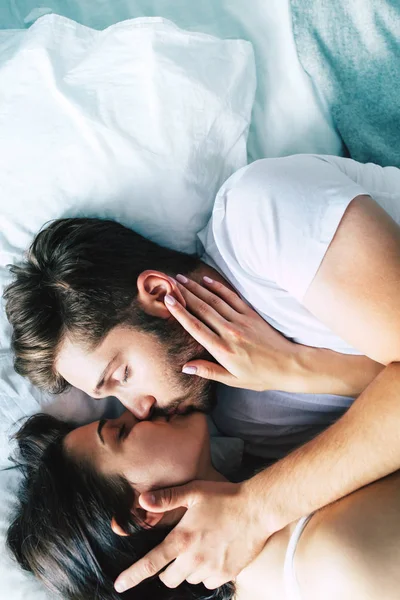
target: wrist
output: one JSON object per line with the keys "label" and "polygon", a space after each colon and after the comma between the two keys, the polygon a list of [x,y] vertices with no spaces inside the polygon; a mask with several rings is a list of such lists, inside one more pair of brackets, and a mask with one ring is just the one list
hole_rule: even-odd
{"label": "wrist", "polygon": [[310,377],[316,375],[315,370],[316,364],[317,354],[320,349],[302,345],[297,345],[296,351],[294,357],[295,363],[299,377],[301,377],[302,381],[306,381]]}
{"label": "wrist", "polygon": [[347,355],[323,348],[318,348],[299,345],[294,357],[298,374],[297,387],[297,392],[306,393],[327,393],[346,396],[358,396],[382,370],[383,366],[364,356]]}
{"label": "wrist", "polygon": [[258,521],[259,525],[262,530],[267,532],[269,536],[285,527],[290,522],[291,518],[285,518],[282,503],[270,493],[268,482],[266,480],[267,470],[240,484],[240,494],[246,510],[251,510]]}
{"label": "wrist", "polygon": [[313,362],[315,358],[315,353],[316,349],[291,342],[289,342],[283,364],[280,370],[281,374],[281,384],[278,389],[282,391],[297,393],[308,393],[310,390],[310,377],[315,376],[314,372],[315,368]]}
{"label": "wrist", "polygon": [[293,356],[295,375],[291,378],[294,385],[293,391],[299,393],[336,393],[343,396],[344,385],[343,381],[339,378],[331,364],[334,357],[335,353],[325,349],[306,346],[298,344]]}

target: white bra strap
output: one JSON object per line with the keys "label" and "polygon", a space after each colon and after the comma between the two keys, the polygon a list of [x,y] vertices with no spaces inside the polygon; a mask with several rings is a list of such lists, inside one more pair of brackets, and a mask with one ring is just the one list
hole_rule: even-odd
{"label": "white bra strap", "polygon": [[290,538],[286,552],[284,564],[284,584],[286,596],[286,600],[302,600],[299,585],[295,574],[294,563],[295,552],[300,538],[306,526],[314,513],[302,518],[298,521]]}

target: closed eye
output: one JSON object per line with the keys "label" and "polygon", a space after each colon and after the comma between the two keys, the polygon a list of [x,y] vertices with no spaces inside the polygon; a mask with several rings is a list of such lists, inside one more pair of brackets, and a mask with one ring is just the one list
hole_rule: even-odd
{"label": "closed eye", "polygon": [[127,383],[127,382],[129,378],[130,373],[129,368],[127,365],[125,368],[123,380],[122,379],[123,383]]}

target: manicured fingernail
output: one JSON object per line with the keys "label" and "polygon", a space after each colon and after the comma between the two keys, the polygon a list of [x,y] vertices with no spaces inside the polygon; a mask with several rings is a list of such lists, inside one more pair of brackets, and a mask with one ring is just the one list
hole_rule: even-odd
{"label": "manicured fingernail", "polygon": [[178,274],[176,277],[176,278],[179,282],[184,284],[188,283],[188,278],[181,274]]}
{"label": "manicured fingernail", "polygon": [[117,581],[114,586],[116,591],[119,593],[121,593],[125,592],[128,588],[127,584],[125,582],[121,581]]}
{"label": "manicured fingernail", "polygon": [[176,304],[176,300],[172,295],[168,294],[166,294],[164,299],[166,304],[173,306]]}
{"label": "manicured fingernail", "polygon": [[210,278],[206,276],[204,276],[203,279],[205,283],[212,284],[213,282],[214,281]]}
{"label": "manicured fingernail", "polygon": [[182,368],[182,372],[186,374],[193,375],[197,373],[197,367],[193,366],[186,366]]}

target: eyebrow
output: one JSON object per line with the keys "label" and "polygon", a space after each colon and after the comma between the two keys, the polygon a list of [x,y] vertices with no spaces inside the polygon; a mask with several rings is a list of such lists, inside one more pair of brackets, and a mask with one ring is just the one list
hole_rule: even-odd
{"label": "eyebrow", "polygon": [[98,437],[99,437],[103,445],[105,444],[104,439],[101,432],[102,432],[102,430],[107,421],[106,419],[101,419],[99,422],[97,430]]}
{"label": "eyebrow", "polygon": [[97,383],[93,391],[94,396],[95,395],[99,393],[104,384],[106,376],[112,364],[115,362],[119,355],[119,351],[109,362],[106,367],[101,374]]}

